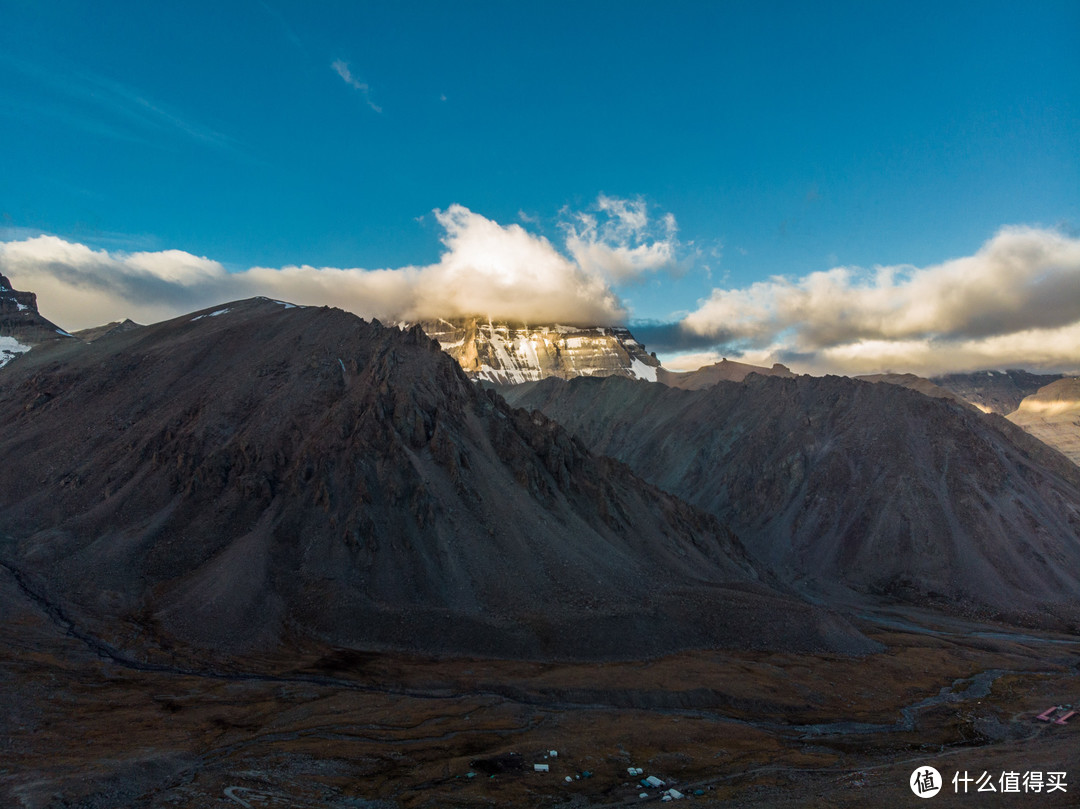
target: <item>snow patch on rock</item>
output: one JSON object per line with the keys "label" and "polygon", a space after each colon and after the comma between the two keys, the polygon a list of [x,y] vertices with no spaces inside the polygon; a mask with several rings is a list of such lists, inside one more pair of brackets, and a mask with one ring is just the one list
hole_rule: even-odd
{"label": "snow patch on rock", "polygon": [[192,318],[190,322],[194,322],[201,319],[208,317],[216,317],[222,315],[231,311],[231,308],[225,308],[206,314],[197,316]]}
{"label": "snow patch on rock", "polygon": [[8,336],[0,336],[0,366],[1,368],[16,357],[30,350],[31,347],[20,343],[15,338]]}

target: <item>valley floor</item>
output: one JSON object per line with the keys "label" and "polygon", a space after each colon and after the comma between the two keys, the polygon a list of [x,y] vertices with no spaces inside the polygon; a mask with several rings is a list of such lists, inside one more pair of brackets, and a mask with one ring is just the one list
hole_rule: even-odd
{"label": "valley floor", "polygon": [[[1037,721],[1034,716],[1053,704],[1080,703],[1080,639],[1047,636],[901,613],[861,617],[861,628],[888,648],[863,658],[772,653],[691,652],[649,661],[583,664],[423,658],[390,654],[343,652],[289,662],[255,659],[207,670],[111,655],[28,596],[5,568],[0,571],[0,804],[16,807],[354,807],[625,806],[659,802],[663,791],[638,785],[639,778],[654,774],[685,795],[687,804],[751,807],[846,807],[915,805],[908,781],[915,768],[934,766],[947,782],[932,806],[1076,806],[1080,797],[1080,718],[1062,726]],[[1065,772],[1066,793],[979,794],[976,781],[986,771],[999,791],[1001,773]],[[952,776],[968,773],[970,794],[953,794]],[[644,776],[629,777],[627,767],[642,767]],[[533,763],[549,764],[550,772],[534,772]]]}

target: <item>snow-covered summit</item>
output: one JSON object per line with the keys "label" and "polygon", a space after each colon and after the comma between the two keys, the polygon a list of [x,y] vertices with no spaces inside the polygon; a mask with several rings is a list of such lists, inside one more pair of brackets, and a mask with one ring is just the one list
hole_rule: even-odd
{"label": "snow-covered summit", "polygon": [[578,376],[617,376],[655,381],[659,361],[624,327],[582,327],[559,324],[528,325],[473,317],[422,321],[419,325],[474,378],[498,384],[513,384],[538,380],[548,377],[570,378]]}

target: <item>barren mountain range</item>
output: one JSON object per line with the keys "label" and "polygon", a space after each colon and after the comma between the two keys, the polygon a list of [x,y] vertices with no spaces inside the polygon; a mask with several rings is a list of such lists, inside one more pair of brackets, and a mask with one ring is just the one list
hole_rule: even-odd
{"label": "barren mountain range", "polygon": [[[0,374],[0,720],[0,802],[28,808],[221,805],[404,809],[452,806],[613,806],[686,797],[696,804],[748,807],[902,805],[915,758],[944,772],[962,756],[985,769],[1067,770],[1075,758],[1074,727],[1038,722],[1036,714],[1075,697],[1080,557],[1080,469],[1006,420],[916,377],[814,378],[727,361],[689,374],[670,374],[621,330],[472,323],[473,338],[426,323],[453,356],[417,328],[385,327],[337,310],[252,298],[146,326],[116,322],[65,338],[3,280],[21,347]],[[1069,426],[1078,392],[1066,378],[1029,396],[1012,415]],[[503,388],[513,408],[489,384],[519,378],[540,380]],[[1072,806],[1072,794],[1040,796],[1046,806]]]}
{"label": "barren mountain range", "polygon": [[[492,385],[515,385],[552,377],[564,379],[614,376],[660,382],[667,386],[689,390],[701,390],[722,382],[741,382],[749,375],[795,377],[789,368],[779,363],[766,367],[726,359],[685,373],[665,369],[626,328],[553,325],[530,325],[473,317],[423,321],[419,324],[426,334],[437,340],[444,351],[456,360],[470,378]],[[909,373],[885,373],[855,377],[869,382],[883,382],[916,390],[926,395],[966,403],[982,411],[1008,415],[1018,410],[1024,397],[1035,394],[1043,386],[1062,378],[1061,374],[1035,374],[1019,370],[946,374],[931,380]],[[1080,426],[1067,419],[1055,418],[1053,427],[1046,427],[1046,419],[1021,416],[1013,421],[1075,462],[1080,441]],[[128,328],[135,326],[128,321],[124,324],[111,324],[88,332],[96,335],[118,326]]]}
{"label": "barren mountain range", "polygon": [[591,454],[562,428],[540,415],[511,410],[496,394],[482,391],[421,331],[382,327],[336,309],[301,308],[256,298],[86,342],[74,340],[36,349],[5,369],[0,394],[3,465],[0,469],[0,528],[3,559],[35,589],[117,644],[181,644],[205,654],[266,653],[297,644],[550,657],[649,655],[687,646],[824,648],[853,651],[872,646],[843,621],[778,589],[754,568],[738,540],[714,518],[638,480],[621,464]]}
{"label": "barren mountain range", "polygon": [[985,416],[957,402],[932,398],[896,385],[875,384],[838,377],[777,378],[752,375],[740,383],[723,382],[704,390],[686,391],[616,379],[547,380],[502,391],[511,403],[540,411],[563,424],[593,450],[623,460],[641,476],[728,522],[762,563],[811,590],[835,595],[837,583],[861,594],[1031,622],[1076,626],[1080,609],[1080,469],[998,416]]}

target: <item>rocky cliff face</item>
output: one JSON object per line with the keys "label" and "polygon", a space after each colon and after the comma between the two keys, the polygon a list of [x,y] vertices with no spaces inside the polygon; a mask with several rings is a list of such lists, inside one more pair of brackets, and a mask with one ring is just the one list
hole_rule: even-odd
{"label": "rocky cliff face", "polygon": [[439,342],[442,349],[455,359],[470,377],[497,384],[514,384],[554,377],[566,379],[581,376],[617,376],[655,381],[660,362],[624,328],[616,327],[583,328],[559,325],[533,325],[492,322],[478,318],[425,321],[419,324],[426,334]]}
{"label": "rocky cliff face", "polygon": [[722,383],[701,392],[630,384],[622,380],[548,380],[505,393],[512,403],[538,409],[563,424],[595,451],[623,460],[645,478],[730,523],[757,558],[786,574],[790,582],[829,593],[840,583],[863,597],[894,599],[1028,622],[1080,626],[1080,476],[1076,467],[999,416],[981,414],[966,406],[888,384],[871,384],[840,377],[767,378],[751,374],[743,383]]}
{"label": "rocky cliff face", "polygon": [[7,277],[0,275],[0,368],[37,344],[71,336],[40,315],[37,308],[36,294],[29,292],[16,291]]}
{"label": "rocky cliff face", "polygon": [[5,370],[0,411],[0,558],[82,624],[122,647],[192,649],[205,656],[266,652],[311,644],[524,657],[639,657],[687,646],[721,645],[865,650],[869,644],[847,625],[763,582],[736,538],[715,519],[640,481],[621,464],[593,456],[564,430],[541,415],[512,410],[493,392],[480,390],[419,328],[403,331],[366,322],[339,310],[292,307],[252,299],[101,339],[31,354]]}

